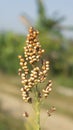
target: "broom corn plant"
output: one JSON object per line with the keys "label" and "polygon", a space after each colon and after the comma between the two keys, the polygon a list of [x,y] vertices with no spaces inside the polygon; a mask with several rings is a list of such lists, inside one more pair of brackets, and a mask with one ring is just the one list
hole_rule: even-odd
{"label": "broom corn plant", "polygon": [[[24,101],[24,102],[28,103],[33,104],[35,111],[36,119],[35,117],[36,121],[36,130],[41,130],[40,123],[40,110],[41,106],[40,108],[41,103],[45,97],[46,98],[47,98],[52,89],[52,81],[50,80],[48,80],[48,82],[46,86],[42,88],[40,87],[39,89],[39,84],[43,83],[46,80],[49,68],[49,61],[44,60],[43,58],[44,48],[43,50],[39,41],[38,36],[39,32],[32,27],[30,27],[29,30],[29,34],[27,35],[26,42],[26,46],[24,48],[24,54],[18,56],[20,64],[20,68],[18,70],[18,75],[20,75],[21,79],[21,83],[23,87],[21,89],[22,97]],[[52,107],[49,112],[48,110],[47,112],[50,117],[51,112],[53,112],[55,109],[55,107]],[[28,117],[29,115],[26,111],[24,114],[25,117]]]}

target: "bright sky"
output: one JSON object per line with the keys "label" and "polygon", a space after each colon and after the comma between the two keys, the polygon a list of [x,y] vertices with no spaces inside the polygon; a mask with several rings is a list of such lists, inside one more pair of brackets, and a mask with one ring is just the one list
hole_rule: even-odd
{"label": "bright sky", "polygon": [[[37,9],[36,0],[0,0],[0,30],[12,30],[18,32],[25,32],[24,29],[25,31],[24,27],[19,18],[20,14],[24,13],[24,12],[34,20],[32,21],[36,20],[37,14]],[[44,2],[44,3],[47,13],[48,16],[52,14],[54,11],[58,11],[58,12],[62,17],[62,15],[66,17],[67,18],[64,23],[64,24],[73,25],[73,0],[43,0]]]}

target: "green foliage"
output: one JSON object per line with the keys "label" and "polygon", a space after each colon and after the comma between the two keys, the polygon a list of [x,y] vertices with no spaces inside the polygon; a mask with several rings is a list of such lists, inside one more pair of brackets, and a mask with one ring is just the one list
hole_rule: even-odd
{"label": "green foliage", "polygon": [[18,55],[21,51],[22,49],[22,45],[24,42],[24,37],[21,35],[19,35],[8,32],[9,33],[4,33],[0,34],[0,70],[4,71],[2,72],[13,73],[17,73],[18,63],[18,58],[17,60]]}
{"label": "green foliage", "polygon": [[[51,37],[49,33],[45,31],[44,33],[40,33],[39,37],[40,41],[41,44],[45,51],[45,55],[43,55],[46,59],[50,60],[50,66],[52,75],[53,74],[61,74],[63,73],[64,75],[71,76],[73,75],[73,42],[72,40],[68,41],[69,43],[69,45],[66,41],[66,43],[63,43],[63,39],[61,38],[59,38]],[[25,37],[22,35],[10,33],[1,33],[0,36],[0,71],[4,71],[3,72],[16,74],[17,73],[18,63],[18,58],[17,58],[19,54],[22,54],[24,43],[25,45]]]}
{"label": "green foliage", "polygon": [[73,41],[69,42],[71,41],[67,41],[65,38],[66,42],[64,44],[64,39],[62,38],[58,38],[52,37],[46,32],[42,33],[41,33],[39,37],[40,39],[40,43],[41,41],[42,46],[45,50],[46,51],[45,56],[50,62],[51,73],[54,74],[62,74],[66,75],[71,76],[73,75]]}
{"label": "green foliage", "polygon": [[62,28],[59,28],[62,21],[64,21],[65,18],[64,17],[60,17],[59,18],[58,13],[54,13],[54,14],[48,17],[47,16],[44,4],[42,0],[36,0],[37,4],[37,8],[38,14],[36,25],[39,30],[44,33],[44,31],[51,33],[52,36],[54,33],[54,36],[60,36],[61,37],[62,36],[61,29]]}
{"label": "green foliage", "polygon": [[[39,29],[41,34],[40,35],[40,40],[43,47],[46,51],[46,53],[45,57],[49,59],[50,61],[51,70],[52,74],[60,74],[62,73],[66,75],[71,76],[73,75],[73,48],[72,50],[73,46],[73,41],[68,41],[66,39],[63,35],[61,29],[63,29],[61,25],[61,23],[64,19],[64,17],[59,17],[57,12],[52,15],[48,17],[47,16],[44,4],[44,1],[40,0],[36,0],[37,4],[38,16],[36,24],[38,29]],[[68,42],[69,42],[69,46],[68,43]]]}
{"label": "green foliage", "polygon": [[55,80],[55,84],[57,84],[54,86],[59,86],[59,85],[71,88],[73,89],[73,77],[69,77],[62,75],[61,75],[54,77],[53,81],[54,80]]}

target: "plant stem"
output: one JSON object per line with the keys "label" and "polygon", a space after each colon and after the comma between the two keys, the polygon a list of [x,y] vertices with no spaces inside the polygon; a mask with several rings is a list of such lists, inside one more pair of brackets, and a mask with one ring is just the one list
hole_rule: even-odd
{"label": "plant stem", "polygon": [[38,93],[37,86],[36,87],[36,92],[35,90],[36,96],[35,106],[36,108],[35,107],[36,113],[36,124],[37,122],[36,130],[41,130],[40,125],[40,101]]}

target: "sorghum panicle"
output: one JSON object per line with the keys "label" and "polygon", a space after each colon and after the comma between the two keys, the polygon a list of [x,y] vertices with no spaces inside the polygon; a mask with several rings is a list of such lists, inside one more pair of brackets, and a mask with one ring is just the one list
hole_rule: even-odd
{"label": "sorghum panicle", "polygon": [[[44,82],[47,76],[47,75],[49,68],[49,61],[45,61],[42,56],[43,52],[44,54],[44,49],[42,49],[40,43],[38,39],[38,36],[39,32],[37,31],[32,27],[30,27],[29,31],[29,35],[28,33],[26,41],[26,46],[24,48],[24,52],[23,56],[19,55],[18,57],[20,61],[20,67],[18,71],[19,76],[20,74],[21,80],[21,81],[23,88],[21,88],[22,96],[24,101],[30,103],[32,103],[34,99],[35,98],[30,97],[30,93],[32,93],[32,89],[40,83]],[[46,87],[43,88],[41,92],[40,90],[38,93],[39,96],[38,97],[40,98],[42,94],[42,99],[43,97],[47,98],[49,93],[51,92],[52,88],[52,82],[53,81],[49,80],[46,86]],[[30,64],[32,69],[30,69],[28,68],[28,64]],[[26,111],[24,115],[28,117],[28,113],[27,115]]]}

